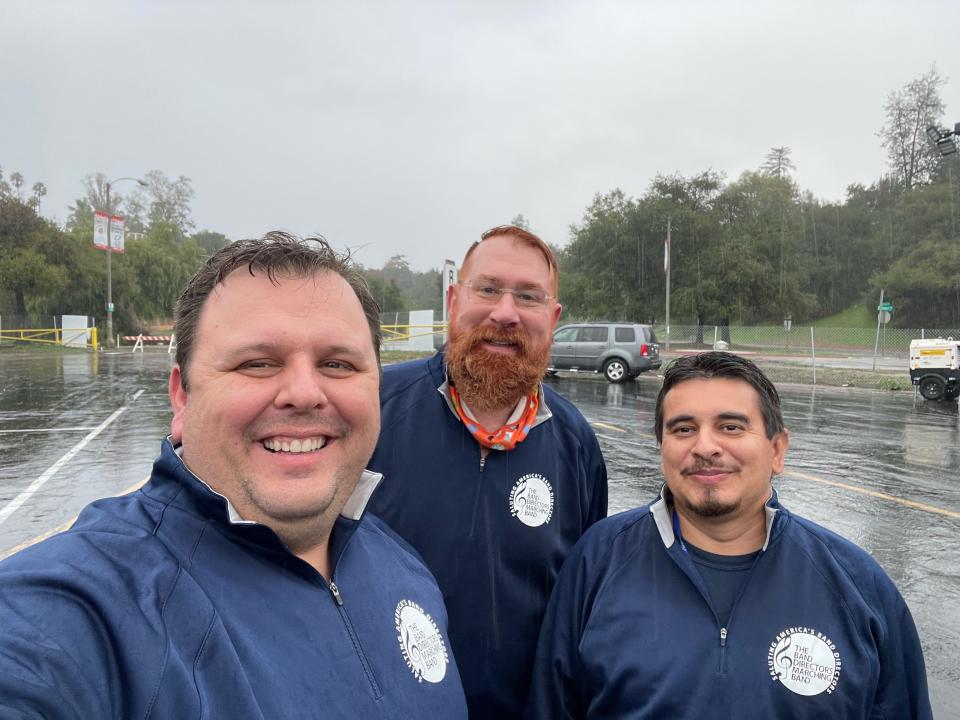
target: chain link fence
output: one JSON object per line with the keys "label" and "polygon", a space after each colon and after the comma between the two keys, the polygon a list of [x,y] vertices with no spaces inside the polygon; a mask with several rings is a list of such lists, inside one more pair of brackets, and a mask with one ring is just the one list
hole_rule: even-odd
{"label": "chain link fence", "polygon": [[911,339],[949,337],[960,338],[960,328],[892,328],[882,325],[878,334],[876,328],[846,328],[799,326],[716,326],[672,325],[668,336],[664,325],[655,327],[661,347],[666,347],[669,339],[670,349],[705,349],[713,347],[719,341],[725,342],[730,350],[761,352],[768,354],[799,355],[852,355],[908,358]]}

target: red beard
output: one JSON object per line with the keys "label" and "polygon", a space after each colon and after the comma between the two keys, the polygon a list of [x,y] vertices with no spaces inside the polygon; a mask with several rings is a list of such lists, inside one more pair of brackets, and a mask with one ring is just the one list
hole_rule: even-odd
{"label": "red beard", "polygon": [[[460,395],[472,411],[479,413],[513,407],[537,386],[547,369],[550,353],[550,344],[534,349],[529,334],[519,328],[508,330],[488,326],[460,332],[452,327],[446,353],[446,361],[449,375],[453,380]],[[485,350],[483,341],[505,342],[514,343],[519,351],[514,354],[498,353]]]}

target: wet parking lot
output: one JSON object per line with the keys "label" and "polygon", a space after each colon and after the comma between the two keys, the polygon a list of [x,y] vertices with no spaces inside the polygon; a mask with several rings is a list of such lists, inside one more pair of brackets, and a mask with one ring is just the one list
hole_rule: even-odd
{"label": "wet parking lot", "polygon": [[[789,508],[844,535],[869,550],[898,584],[913,612],[924,645],[934,709],[938,718],[960,717],[960,433],[956,404],[927,403],[910,393],[802,386],[780,386],[791,444],[785,473],[774,482],[782,502]],[[48,352],[29,353],[1,351],[0,356],[0,554],[67,522],[90,500],[124,491],[145,477],[171,419],[165,390],[170,358],[164,351],[107,355]],[[611,385],[593,376],[555,378],[550,383],[579,406],[598,434],[610,475],[610,513],[646,504],[657,494],[661,480],[652,428],[656,378],[644,376],[627,386]]]}

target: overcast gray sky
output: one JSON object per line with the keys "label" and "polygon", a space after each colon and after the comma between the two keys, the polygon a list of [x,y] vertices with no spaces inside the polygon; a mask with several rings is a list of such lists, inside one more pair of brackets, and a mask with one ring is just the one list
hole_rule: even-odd
{"label": "overcast gray sky", "polygon": [[432,2],[99,1],[0,0],[0,167],[48,186],[42,213],[63,222],[86,174],[138,175],[154,168],[193,179],[196,226],[240,239],[276,228],[325,234],[335,245],[352,247],[363,264],[377,268],[393,254],[404,254],[416,270],[439,267],[446,256],[458,260],[481,231],[523,213],[546,240],[562,245],[596,193],[619,187],[636,198],[658,173],[691,175],[712,168],[732,179],[760,165],[771,146],[791,146],[799,185],[824,200],[841,200],[849,182],[872,183],[886,168],[878,137],[886,95],[935,64],[949,82],[942,90],[949,126],[960,120],[960,5],[954,0],[755,2],[536,1]]}

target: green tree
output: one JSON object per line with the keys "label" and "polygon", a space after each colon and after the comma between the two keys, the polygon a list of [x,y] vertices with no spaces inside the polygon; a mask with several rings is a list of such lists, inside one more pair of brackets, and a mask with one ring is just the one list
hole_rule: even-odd
{"label": "green tree", "polygon": [[779,178],[789,177],[791,171],[795,171],[796,167],[789,156],[792,152],[791,148],[784,146],[771,148],[766,157],[761,169],[765,174]]}
{"label": "green tree", "polygon": [[879,132],[882,145],[886,151],[891,172],[905,190],[909,191],[916,185],[931,182],[936,175],[939,164],[937,150],[928,140],[925,131],[931,125],[938,125],[945,108],[938,89],[947,82],[933,65],[927,72],[910,81],[900,89],[889,93],[885,107],[886,122]]}
{"label": "green tree", "polygon": [[47,189],[44,183],[37,181],[32,187],[31,203],[35,208],[37,213],[41,214],[41,200],[47,193]]}
{"label": "green tree", "polygon": [[382,312],[401,312],[407,309],[403,296],[395,281],[384,279],[381,275],[375,274],[371,274],[369,271],[364,273],[372,294],[380,306]]}
{"label": "green tree", "polygon": [[191,238],[203,251],[208,256],[212,255],[216,252],[230,243],[229,239],[221,233],[206,230],[202,230],[194,234]]}
{"label": "green tree", "polygon": [[875,302],[877,290],[882,287],[887,292],[885,296],[896,303],[895,321],[899,327],[960,327],[960,263],[956,242],[935,234],[923,240],[883,272],[878,273],[872,280],[872,291],[868,294],[867,302]]}
{"label": "green tree", "polygon": [[19,172],[15,172],[10,175],[10,183],[13,189],[13,193],[18,200],[22,200],[22,188],[25,182],[24,176]]}
{"label": "green tree", "polygon": [[530,225],[528,220],[522,213],[518,213],[510,222],[510,224],[522,229],[529,231],[530,229]]}
{"label": "green tree", "polygon": [[165,224],[177,229],[181,238],[188,236],[195,225],[191,217],[190,204],[195,194],[190,179],[181,175],[175,180],[168,179],[161,170],[152,170],[143,177],[148,186],[142,191],[148,196],[147,211],[147,220],[150,227],[156,224]]}
{"label": "green tree", "polygon": [[7,293],[6,304],[15,315],[46,314],[50,309],[50,297],[66,285],[67,273],[64,267],[51,262],[47,254],[49,250],[62,240],[62,233],[54,224],[40,218],[32,207],[12,195],[0,199],[0,287]]}
{"label": "green tree", "polygon": [[12,190],[10,184],[4,179],[2,167],[0,167],[0,198],[6,197],[10,194]]}

